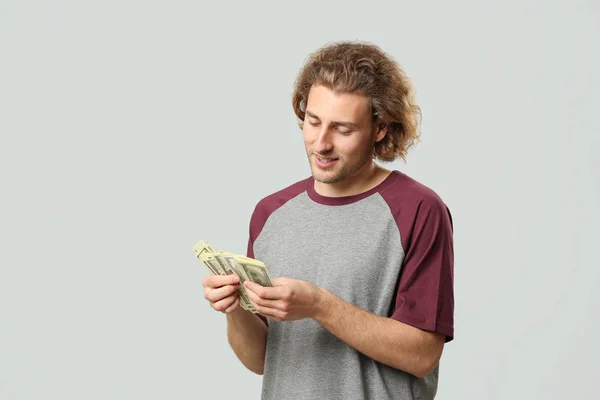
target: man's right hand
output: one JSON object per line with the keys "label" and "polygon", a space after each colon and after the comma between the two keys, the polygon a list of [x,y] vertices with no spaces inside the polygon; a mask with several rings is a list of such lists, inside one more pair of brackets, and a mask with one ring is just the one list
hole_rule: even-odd
{"label": "man's right hand", "polygon": [[230,275],[210,275],[203,279],[202,284],[204,288],[204,296],[209,302],[212,308],[219,312],[229,313],[233,312],[237,307],[239,303],[239,295],[237,291],[239,284],[239,278],[235,273]]}

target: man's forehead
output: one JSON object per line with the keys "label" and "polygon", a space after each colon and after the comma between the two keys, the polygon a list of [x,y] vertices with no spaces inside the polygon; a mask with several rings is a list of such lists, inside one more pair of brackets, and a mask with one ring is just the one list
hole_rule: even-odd
{"label": "man's forehead", "polygon": [[312,88],[309,94],[306,110],[307,115],[318,118],[331,118],[349,120],[363,117],[366,113],[370,113],[370,104],[369,100],[365,95],[358,93],[345,93],[335,92],[322,86],[317,86]]}

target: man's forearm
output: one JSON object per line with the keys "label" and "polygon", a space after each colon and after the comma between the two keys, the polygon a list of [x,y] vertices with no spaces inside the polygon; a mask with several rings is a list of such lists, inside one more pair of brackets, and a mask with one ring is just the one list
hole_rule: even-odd
{"label": "man's forearm", "polygon": [[420,377],[428,375],[435,367],[439,361],[444,342],[443,336],[430,333],[389,318],[377,316],[359,308],[322,289],[322,294],[317,311],[313,318],[326,329],[356,350],[382,363]]}
{"label": "man's forearm", "polygon": [[263,374],[264,367],[267,333],[267,325],[251,312],[243,310],[238,306],[235,311],[227,315],[227,322],[228,340],[232,348],[239,359],[248,369],[257,374]]}

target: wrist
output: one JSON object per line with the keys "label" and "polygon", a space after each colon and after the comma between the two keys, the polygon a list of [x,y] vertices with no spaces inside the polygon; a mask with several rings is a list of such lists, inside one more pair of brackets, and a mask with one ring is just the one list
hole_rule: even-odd
{"label": "wrist", "polygon": [[314,309],[312,318],[319,322],[324,319],[328,315],[331,308],[334,295],[330,292],[323,288],[317,286],[317,292],[315,300]]}
{"label": "wrist", "polygon": [[228,321],[229,322],[238,323],[245,318],[248,311],[247,311],[243,309],[238,305],[232,312],[228,313],[225,314]]}

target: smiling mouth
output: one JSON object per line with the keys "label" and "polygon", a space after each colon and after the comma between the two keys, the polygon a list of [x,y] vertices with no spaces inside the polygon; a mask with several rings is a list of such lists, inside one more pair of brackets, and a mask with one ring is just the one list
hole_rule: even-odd
{"label": "smiling mouth", "polygon": [[329,162],[337,160],[337,158],[329,158],[321,157],[315,154],[315,156],[319,161],[324,162]]}
{"label": "smiling mouth", "polygon": [[329,167],[333,166],[338,159],[339,158],[324,158],[314,154],[315,158],[315,162],[317,166],[323,169],[329,168]]}

